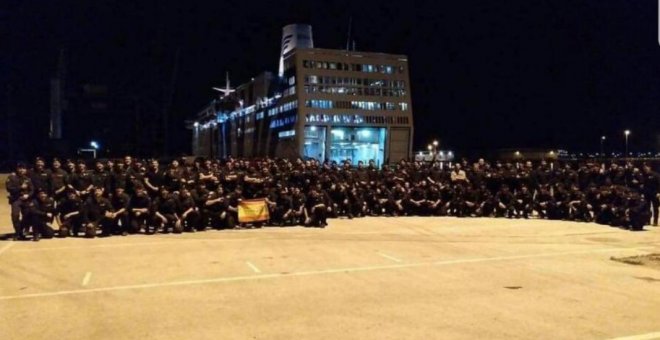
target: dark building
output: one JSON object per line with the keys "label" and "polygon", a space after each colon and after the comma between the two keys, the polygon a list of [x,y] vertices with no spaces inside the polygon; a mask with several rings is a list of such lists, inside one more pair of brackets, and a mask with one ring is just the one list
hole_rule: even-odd
{"label": "dark building", "polygon": [[283,29],[282,49],[279,74],[265,73],[240,86],[232,93],[230,88],[220,90],[226,95],[206,106],[188,126],[193,129],[193,154],[199,156],[225,157],[229,156],[248,157],[270,156],[291,158],[302,157],[336,161],[351,160],[355,162],[373,160],[379,165],[410,157],[413,132],[413,120],[407,57],[402,55],[313,48],[310,25],[290,25]]}

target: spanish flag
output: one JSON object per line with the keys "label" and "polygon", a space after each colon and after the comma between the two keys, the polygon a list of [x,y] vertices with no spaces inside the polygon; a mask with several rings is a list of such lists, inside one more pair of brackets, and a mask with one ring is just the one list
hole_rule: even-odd
{"label": "spanish flag", "polygon": [[269,212],[267,204],[264,199],[254,199],[250,200],[245,200],[241,201],[238,207],[238,215],[239,223],[245,223],[265,221],[269,220]]}

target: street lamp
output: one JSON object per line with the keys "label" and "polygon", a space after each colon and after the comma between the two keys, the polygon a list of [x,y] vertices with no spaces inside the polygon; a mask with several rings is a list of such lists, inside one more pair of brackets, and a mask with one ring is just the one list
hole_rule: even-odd
{"label": "street lamp", "polygon": [[601,136],[600,141],[600,149],[601,157],[604,157],[604,141],[606,140],[606,136]]}
{"label": "street lamp", "polygon": [[629,131],[631,130],[626,130],[624,131],[625,139],[625,147],[626,159],[628,156],[628,139],[631,132]]}

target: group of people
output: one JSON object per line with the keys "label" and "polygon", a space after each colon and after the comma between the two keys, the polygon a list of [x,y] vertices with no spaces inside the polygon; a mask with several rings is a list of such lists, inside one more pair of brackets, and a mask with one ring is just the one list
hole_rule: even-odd
{"label": "group of people", "polygon": [[[209,228],[220,229],[248,227],[298,225],[326,227],[328,218],[375,216],[429,216],[537,218],[591,222],[637,230],[651,223],[657,227],[660,177],[648,164],[583,162],[489,163],[480,158],[476,163],[410,162],[402,160],[397,165],[377,167],[374,162],[320,162],[315,160],[259,159],[176,159],[163,166],[156,160],[145,161],[128,156],[117,160],[94,160],[92,169],[83,161],[53,159],[49,167],[41,157],[30,167],[20,163],[6,181],[15,240],[25,239],[30,231],[34,242],[42,238],[76,236],[92,237],[141,233],[196,232]],[[263,199],[268,208],[270,220],[246,225],[239,222],[238,209],[242,199]]]}

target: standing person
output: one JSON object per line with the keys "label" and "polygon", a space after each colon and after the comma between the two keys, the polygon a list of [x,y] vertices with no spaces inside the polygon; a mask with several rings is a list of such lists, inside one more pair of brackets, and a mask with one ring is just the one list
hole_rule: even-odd
{"label": "standing person", "polygon": [[96,237],[97,231],[100,227],[103,236],[109,236],[112,225],[112,206],[109,200],[103,197],[103,188],[94,188],[92,195],[86,199],[82,209],[82,218],[85,229],[85,237],[92,238]]}
{"label": "standing person", "polygon": [[110,188],[114,193],[117,188],[123,188],[126,194],[130,195],[134,194],[133,188],[129,184],[129,176],[124,164],[123,161],[120,161],[115,164],[114,169],[107,169],[112,172],[110,172],[109,180],[110,184]]}
{"label": "standing person", "polygon": [[656,172],[652,171],[651,167],[647,164],[643,168],[643,180],[642,191],[646,200],[650,205],[652,214],[652,225],[658,227],[658,220],[660,200],[660,175]]}
{"label": "standing person", "polygon": [[105,165],[100,161],[96,161],[94,169],[90,175],[92,185],[96,188],[103,188],[105,196],[110,196],[114,193],[111,189],[110,182],[110,175],[108,171],[106,171]]}
{"label": "standing person", "polygon": [[71,180],[69,186],[71,189],[75,190],[77,195],[81,197],[85,201],[94,188],[91,176],[87,170],[86,165],[83,161],[79,161],[76,171],[71,176]]}
{"label": "standing person", "polygon": [[54,158],[52,164],[52,168],[49,173],[48,181],[50,190],[51,190],[50,194],[58,203],[65,198],[68,181],[68,173],[62,169],[59,159]]}
{"label": "standing person", "polygon": [[11,218],[13,226],[15,232],[13,238],[14,240],[25,239],[24,232],[24,228],[28,221],[26,217],[27,215],[27,207],[29,200],[33,193],[33,185],[31,180],[27,173],[27,170],[24,164],[19,163],[16,168],[15,172],[8,176],[6,183],[6,187],[9,197],[9,203],[11,206]]}
{"label": "standing person", "polygon": [[157,197],[162,186],[164,177],[162,172],[159,168],[159,164],[157,160],[152,160],[146,174],[144,178],[144,182],[148,190],[149,195],[153,198]]}
{"label": "standing person", "polygon": [[44,160],[40,157],[36,157],[33,169],[30,171],[29,175],[32,182],[35,193],[42,190],[46,191],[48,194],[50,191],[49,182],[50,172],[46,169]]}
{"label": "standing person", "polygon": [[185,186],[186,182],[183,176],[184,169],[180,164],[178,160],[173,160],[164,174],[164,185],[168,187],[169,191],[175,194],[181,190],[181,188]]}
{"label": "standing person", "polygon": [[30,207],[28,214],[33,230],[33,241],[38,242],[42,236],[46,238],[53,238],[54,233],[52,225],[55,215],[55,204],[53,199],[47,195],[46,190],[42,189],[37,192],[36,197]]}
{"label": "standing person", "polygon": [[468,183],[468,179],[466,174],[464,170],[461,169],[461,165],[458,163],[456,163],[453,170],[451,172],[451,181],[455,184],[466,184]]}

